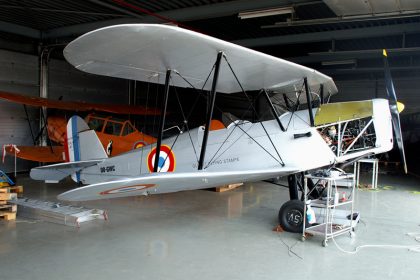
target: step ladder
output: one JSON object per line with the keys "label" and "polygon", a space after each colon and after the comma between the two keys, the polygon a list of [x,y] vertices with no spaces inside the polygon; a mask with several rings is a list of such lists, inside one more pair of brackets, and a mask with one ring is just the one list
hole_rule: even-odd
{"label": "step ladder", "polygon": [[70,226],[80,227],[81,223],[98,219],[104,220],[108,219],[106,210],[90,209],[83,207],[79,207],[67,205],[62,205],[61,203],[44,201],[26,198],[21,198],[13,202],[18,205],[18,216],[32,219],[36,219],[59,224]]}

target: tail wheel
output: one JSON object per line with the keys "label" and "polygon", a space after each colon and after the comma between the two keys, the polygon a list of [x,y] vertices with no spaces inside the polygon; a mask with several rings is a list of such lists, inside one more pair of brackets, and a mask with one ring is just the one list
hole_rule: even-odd
{"label": "tail wheel", "polygon": [[304,203],[299,200],[291,200],[282,205],[279,211],[279,217],[278,215],[279,222],[282,227],[285,231],[297,233],[301,233],[303,229],[304,209]]}

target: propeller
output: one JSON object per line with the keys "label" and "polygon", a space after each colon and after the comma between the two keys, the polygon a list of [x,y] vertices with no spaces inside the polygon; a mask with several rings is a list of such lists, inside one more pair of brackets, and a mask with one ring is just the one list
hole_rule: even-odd
{"label": "propeller", "polygon": [[392,118],[393,127],[394,129],[395,137],[400,154],[403,164],[405,173],[407,174],[407,167],[405,155],[402,135],[400,121],[399,113],[404,109],[404,105],[402,103],[398,102],[393,83],[389,67],[386,50],[384,48],[383,53],[384,68],[385,76],[385,80],[386,92],[388,97],[390,110]]}

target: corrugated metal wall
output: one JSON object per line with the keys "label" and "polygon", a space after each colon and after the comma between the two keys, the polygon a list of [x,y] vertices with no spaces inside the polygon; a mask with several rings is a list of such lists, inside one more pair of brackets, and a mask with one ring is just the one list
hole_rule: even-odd
{"label": "corrugated metal wall", "polygon": [[[0,50],[0,90],[11,92],[23,93],[27,95],[35,96],[38,95],[38,59],[34,56]],[[0,143],[1,147],[5,144],[12,144],[31,145],[33,144],[27,120],[23,106],[0,100]],[[5,157],[5,163],[0,164],[0,169],[7,172],[14,170],[14,161],[13,157]],[[37,120],[38,110],[32,108],[28,108],[28,112],[32,121],[31,124],[35,129],[37,134]],[[32,163],[18,160],[17,163],[17,170],[23,170],[28,169]]]}
{"label": "corrugated metal wall", "polygon": [[[376,98],[386,98],[386,93],[383,79],[376,80],[360,80],[338,81],[336,82],[339,92],[339,93],[332,98],[332,101],[338,102],[339,101],[345,101],[362,100]],[[405,104],[405,109],[403,114],[408,114],[420,112],[420,77],[418,78],[406,78],[394,79],[394,86],[399,101]]]}
{"label": "corrugated metal wall", "polygon": [[[115,79],[86,74],[76,69],[64,61],[51,60],[49,74],[49,98],[56,99],[63,95],[63,100],[85,101],[101,103],[117,103],[122,104],[126,103],[128,98],[127,87],[127,81],[120,79]],[[38,82],[38,57],[9,51],[0,50],[0,90],[34,96],[38,96],[39,92]],[[0,147],[4,144],[33,145],[28,123],[23,106],[4,101],[0,101]],[[38,133],[39,119],[39,109],[28,107],[31,124],[34,129],[35,134]],[[0,162],[0,169],[9,172],[14,170],[14,157],[6,157],[4,164]],[[17,165],[17,170],[22,171],[27,170],[34,165],[34,163],[18,160]]]}

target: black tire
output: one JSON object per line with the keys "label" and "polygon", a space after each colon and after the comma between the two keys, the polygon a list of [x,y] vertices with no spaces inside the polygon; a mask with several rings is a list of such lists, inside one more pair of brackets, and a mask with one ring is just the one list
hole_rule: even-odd
{"label": "black tire", "polygon": [[304,208],[304,202],[297,200],[290,200],[282,205],[279,211],[279,217],[278,215],[279,222],[282,227],[285,231],[296,233],[301,233],[303,230]]}

